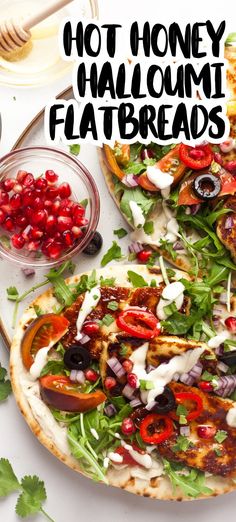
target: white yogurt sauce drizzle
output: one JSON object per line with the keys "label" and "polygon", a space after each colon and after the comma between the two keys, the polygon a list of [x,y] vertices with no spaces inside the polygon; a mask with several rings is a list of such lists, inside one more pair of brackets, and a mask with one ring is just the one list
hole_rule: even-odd
{"label": "white yogurt sauce drizzle", "polygon": [[82,334],[80,332],[82,328],[84,322],[86,318],[92,311],[99,301],[101,297],[100,287],[95,287],[88,291],[87,291],[85,295],[84,300],[78,314],[78,316],[76,324],[77,330],[77,334],[75,338],[76,340],[80,340],[82,338]]}
{"label": "white yogurt sauce drizzle", "polygon": [[140,347],[132,353],[130,359],[134,364],[132,372],[137,375],[138,379],[143,379],[147,381],[151,381],[153,384],[153,389],[148,390],[147,399],[147,408],[155,400],[156,396],[163,393],[164,388],[173,378],[173,377],[177,372],[180,376],[184,373],[188,373],[198,361],[205,348],[201,347],[190,350],[180,355],[175,356],[167,363],[160,364],[156,369],[149,373],[146,372],[146,359],[149,343],[146,342]]}
{"label": "white yogurt sauce drizzle", "polygon": [[234,405],[228,412],[226,417],[226,421],[229,426],[235,428],[236,428],[236,405]]}
{"label": "white yogurt sauce drizzle", "polygon": [[138,204],[134,201],[130,201],[129,204],[133,219],[134,225],[136,228],[141,227],[145,224],[145,218],[143,214],[142,210]]}
{"label": "white yogurt sauce drizzle", "polygon": [[230,335],[228,331],[227,330],[223,330],[221,333],[209,339],[208,343],[207,343],[209,347],[214,349],[219,347],[226,339],[229,339]]}
{"label": "white yogurt sauce drizzle", "polygon": [[46,365],[47,361],[47,356],[50,349],[52,345],[52,343],[47,347],[43,347],[36,353],[34,361],[29,371],[30,374],[34,380],[38,379],[44,366]]}
{"label": "white yogurt sauce drizzle", "polygon": [[173,176],[168,173],[163,172],[158,168],[154,166],[150,166],[148,167],[147,168],[147,176],[150,182],[156,186],[157,188],[161,190],[169,188],[172,184],[174,180]]}
{"label": "white yogurt sauce drizzle", "polygon": [[164,309],[165,307],[171,305],[169,304],[175,303],[177,310],[181,309],[184,299],[184,292],[185,288],[183,284],[178,281],[176,282],[171,283],[165,287],[163,291],[159,302],[157,306],[156,311],[157,315],[160,320],[164,320],[168,317],[167,316]]}

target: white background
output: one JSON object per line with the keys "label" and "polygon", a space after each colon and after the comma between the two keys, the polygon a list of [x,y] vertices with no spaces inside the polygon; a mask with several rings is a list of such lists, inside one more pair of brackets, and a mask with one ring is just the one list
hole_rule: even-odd
{"label": "white background", "polygon": [[[133,496],[122,491],[95,484],[68,469],[44,449],[34,437],[18,411],[12,396],[6,403],[0,405],[0,457],[6,457],[11,461],[18,476],[26,474],[38,474],[46,483],[48,498],[45,508],[56,522],[79,521],[96,522],[132,522],[155,521],[170,522],[177,517],[183,522],[209,522],[210,519],[219,522],[223,519],[235,519],[236,501],[236,494],[210,500],[185,503],[159,502]],[[231,0],[227,2],[208,0],[193,2],[186,0],[165,0],[161,2],[157,0],[136,1],[132,0],[99,0],[100,15],[105,22],[116,21],[124,22],[128,19],[134,20],[139,17],[143,20],[149,19],[154,22],[165,21],[169,23],[173,21],[204,21],[208,19],[227,19],[228,32],[236,30],[235,2]],[[0,146],[1,155],[9,150],[24,128],[36,113],[46,104],[48,100],[70,84],[70,78],[66,77],[49,86],[38,89],[13,89],[0,87],[0,106],[3,122],[3,134]],[[13,522],[20,519],[14,514],[14,504],[17,498],[14,494],[10,497],[0,501],[0,521]],[[0,360],[5,367],[8,363],[8,354],[1,342],[0,349]],[[43,516],[33,517],[36,522],[43,520]]]}

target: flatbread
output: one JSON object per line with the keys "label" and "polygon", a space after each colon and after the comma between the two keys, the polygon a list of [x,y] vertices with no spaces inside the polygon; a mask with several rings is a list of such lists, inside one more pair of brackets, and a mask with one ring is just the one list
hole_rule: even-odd
{"label": "flatbread", "polygon": [[[49,409],[41,399],[39,393],[38,383],[29,381],[27,372],[22,363],[20,346],[23,335],[29,323],[36,318],[35,304],[46,313],[52,312],[57,302],[50,288],[49,289],[33,301],[25,311],[18,325],[11,348],[10,359],[10,371],[13,390],[19,408],[21,412],[33,433],[46,448],[66,465],[81,474],[86,475],[81,469],[78,461],[71,455],[67,442],[65,429],[56,422]],[[174,492],[168,476],[161,476],[147,480],[131,476],[132,469],[128,467],[119,470],[115,468],[108,470],[107,478],[109,485],[121,488],[129,492],[155,499],[170,500],[191,500],[185,495],[177,488]],[[116,286],[131,286],[126,279],[127,270],[131,267],[119,266],[111,266],[102,270],[97,270],[97,276],[106,278],[116,277]],[[235,490],[236,486],[233,480],[209,476],[206,480],[206,485],[213,490],[212,497]],[[149,282],[154,277],[145,266],[138,265],[131,268],[141,275]],[[74,276],[67,280],[70,283],[78,283],[80,276]],[[156,275],[157,281],[162,282],[162,275]],[[200,498],[210,498],[204,495]],[[184,273],[185,278],[189,276]]]}

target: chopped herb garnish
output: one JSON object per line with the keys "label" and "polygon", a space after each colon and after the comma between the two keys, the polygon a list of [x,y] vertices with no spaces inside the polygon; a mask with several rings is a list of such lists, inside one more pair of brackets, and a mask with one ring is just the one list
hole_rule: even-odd
{"label": "chopped herb garnish", "polygon": [[108,286],[112,287],[115,286],[116,279],[115,277],[107,278],[103,278],[103,276],[101,276],[100,279],[100,286],[103,287]]}
{"label": "chopped herb garnish", "polygon": [[150,287],[156,287],[157,285],[156,280],[154,279],[152,279],[150,283]]}
{"label": "chopped herb garnish", "polygon": [[172,315],[177,311],[177,308],[175,303],[174,302],[164,307],[164,311],[167,317],[171,316]]}
{"label": "chopped herb garnish", "polygon": [[216,441],[216,442],[220,443],[224,442],[224,441],[228,436],[227,432],[224,430],[218,430],[214,438]]}
{"label": "chopped herb garnish", "polygon": [[220,457],[222,456],[222,451],[218,448],[214,448],[214,451],[217,456]]}
{"label": "chopped herb garnish", "polygon": [[122,254],[120,246],[114,241],[113,240],[112,246],[111,246],[103,257],[101,261],[101,266],[103,267],[113,260],[119,260],[122,258]]}
{"label": "chopped herb garnish", "polygon": [[154,222],[152,221],[147,221],[146,223],[145,221],[144,228],[143,226],[144,232],[148,235],[152,235],[154,232]]}
{"label": "chopped herb garnish", "polygon": [[69,150],[70,148],[70,153],[77,156],[78,154],[79,156],[80,150],[80,144],[72,144],[74,145],[70,145]]}
{"label": "chopped herb garnish", "polygon": [[119,354],[123,356],[127,355],[128,350],[127,346],[123,343],[121,343],[119,353],[121,353]]}
{"label": "chopped herb garnish", "polygon": [[119,305],[116,301],[112,301],[107,304],[107,308],[113,311],[117,310],[119,306]]}
{"label": "chopped herb garnish", "polygon": [[103,318],[99,323],[102,327],[102,325],[109,326],[114,322],[114,317],[110,314],[106,314]]}
{"label": "chopped herb garnish", "polygon": [[154,388],[154,383],[151,381],[146,380],[142,379],[139,380],[140,385],[140,389],[143,390],[150,390]]}
{"label": "chopped herb garnish", "polygon": [[123,228],[121,228],[113,231],[114,235],[117,235],[118,238],[121,239],[127,235],[129,233]]}
{"label": "chopped herb garnish", "polygon": [[174,446],[173,447],[173,451],[175,452],[182,451],[186,452],[189,448],[194,446],[191,440],[185,436],[183,435],[179,435],[176,440],[176,442]]}

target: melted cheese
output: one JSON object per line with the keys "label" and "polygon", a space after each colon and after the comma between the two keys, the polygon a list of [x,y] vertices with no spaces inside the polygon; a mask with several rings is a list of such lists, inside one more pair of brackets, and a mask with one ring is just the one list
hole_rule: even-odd
{"label": "melted cheese", "polygon": [[76,340],[80,340],[82,336],[80,332],[82,328],[84,322],[87,316],[91,313],[93,309],[98,303],[101,297],[100,287],[95,287],[90,290],[91,291],[86,292],[83,303],[80,309],[77,320],[76,324],[77,330]]}
{"label": "melted cheese", "polygon": [[146,372],[146,357],[149,344],[145,342],[143,345],[133,352],[130,358],[134,365],[132,371],[133,373],[137,375],[138,379],[143,379],[147,381],[151,381],[153,385],[152,389],[147,391],[147,407],[155,400],[156,396],[161,394],[168,383],[172,381],[174,375],[177,373],[181,375],[189,372],[198,361],[205,348],[201,347],[190,350],[180,355],[175,356],[167,363],[160,364],[156,369],[149,373]]}
{"label": "melted cheese", "polygon": [[142,210],[138,204],[134,201],[130,201],[129,204],[132,215],[133,220],[135,228],[142,227],[145,223],[145,218],[143,214]]}

